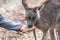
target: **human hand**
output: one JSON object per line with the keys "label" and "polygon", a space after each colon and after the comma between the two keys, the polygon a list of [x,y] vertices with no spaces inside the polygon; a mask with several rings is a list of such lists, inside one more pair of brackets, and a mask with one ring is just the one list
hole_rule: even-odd
{"label": "human hand", "polygon": [[35,29],[34,25],[32,28],[29,28],[25,25],[21,27],[23,28],[19,29],[23,32],[31,32],[35,30]]}

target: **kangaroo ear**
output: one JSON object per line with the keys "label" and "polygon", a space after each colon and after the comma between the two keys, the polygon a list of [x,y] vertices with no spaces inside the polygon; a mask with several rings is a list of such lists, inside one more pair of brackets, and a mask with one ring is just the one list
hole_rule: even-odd
{"label": "kangaroo ear", "polygon": [[28,6],[27,1],[28,0],[22,0],[22,3],[26,11],[27,10],[31,10],[32,8]]}
{"label": "kangaroo ear", "polygon": [[33,9],[34,10],[39,9],[49,0],[43,0],[33,7],[29,8],[31,7],[28,7],[27,2],[27,0],[22,0],[22,5],[23,3],[24,8],[29,10]]}
{"label": "kangaroo ear", "polygon": [[29,8],[26,1],[28,0],[22,0],[22,3],[25,9],[29,9]]}
{"label": "kangaroo ear", "polygon": [[41,7],[49,0],[43,0],[40,2],[31,9],[35,9],[33,10],[39,9],[37,10],[41,9]]}

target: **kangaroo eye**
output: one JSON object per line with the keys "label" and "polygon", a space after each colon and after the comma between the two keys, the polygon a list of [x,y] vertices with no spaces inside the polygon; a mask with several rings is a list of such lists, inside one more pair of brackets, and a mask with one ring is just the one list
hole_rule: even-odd
{"label": "kangaroo eye", "polygon": [[34,17],[31,19],[34,20],[36,18]]}

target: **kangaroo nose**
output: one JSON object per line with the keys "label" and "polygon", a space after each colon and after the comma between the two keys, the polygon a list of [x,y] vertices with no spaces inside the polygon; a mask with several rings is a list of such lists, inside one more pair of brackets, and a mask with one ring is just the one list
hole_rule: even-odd
{"label": "kangaroo nose", "polygon": [[28,28],[31,28],[32,26],[33,25],[28,25]]}

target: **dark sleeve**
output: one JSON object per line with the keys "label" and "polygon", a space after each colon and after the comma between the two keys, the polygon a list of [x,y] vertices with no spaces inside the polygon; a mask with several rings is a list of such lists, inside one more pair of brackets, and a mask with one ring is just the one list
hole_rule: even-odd
{"label": "dark sleeve", "polygon": [[6,28],[6,29],[10,30],[14,30],[19,31],[22,26],[22,24],[17,23],[13,21],[6,19],[4,15],[0,14],[0,27]]}

